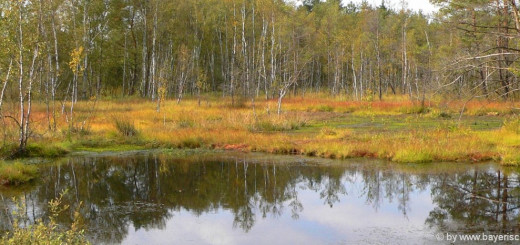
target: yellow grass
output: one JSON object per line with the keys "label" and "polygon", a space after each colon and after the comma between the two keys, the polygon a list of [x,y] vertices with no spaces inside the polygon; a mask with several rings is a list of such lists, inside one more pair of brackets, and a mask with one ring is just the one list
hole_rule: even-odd
{"label": "yellow grass", "polygon": [[[85,150],[119,150],[151,148],[204,148],[304,155],[334,158],[369,157],[387,159],[397,162],[470,161],[496,160],[506,164],[520,164],[520,132],[512,122],[500,129],[484,130],[473,130],[466,126],[458,127],[455,121],[464,102],[430,102],[431,107],[425,108],[418,103],[409,102],[406,97],[390,97],[381,102],[346,102],[339,99],[329,99],[323,96],[314,96],[310,98],[291,98],[284,100],[282,115],[276,115],[276,100],[260,100],[255,102],[254,111],[251,102],[239,107],[231,107],[229,99],[213,98],[208,101],[203,100],[200,107],[195,99],[183,100],[179,106],[174,100],[162,103],[160,112],[156,112],[156,102],[139,99],[129,99],[118,101],[99,101],[93,106],[94,102],[80,102],[75,105],[75,127],[80,127],[85,119],[82,133],[69,134],[69,128],[64,115],[58,114],[56,132],[48,131],[45,105],[36,105],[33,115],[36,137],[30,139],[32,143],[59,146],[70,151]],[[475,116],[476,121],[480,120],[477,116],[508,118],[512,116],[511,103],[489,103],[475,101],[467,104],[465,114]],[[371,123],[395,118],[404,125],[398,130],[388,130],[384,127],[374,131],[329,125],[330,120],[343,120],[347,125],[354,116]],[[433,127],[418,129],[411,125],[413,121],[439,118],[442,114],[454,117],[441,122],[432,121]],[[133,136],[123,135],[116,127],[116,120],[128,122],[138,133]],[[5,121],[7,142],[16,140],[14,125]]]}
{"label": "yellow grass", "polygon": [[29,165],[18,162],[6,162],[0,161],[0,186],[9,185],[19,185],[30,181],[35,178],[38,174],[38,168],[34,165]]}

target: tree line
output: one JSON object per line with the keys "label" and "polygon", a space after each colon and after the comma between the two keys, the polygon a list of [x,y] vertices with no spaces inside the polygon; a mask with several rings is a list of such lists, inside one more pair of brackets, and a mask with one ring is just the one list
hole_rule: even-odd
{"label": "tree line", "polygon": [[432,15],[409,11],[404,0],[396,9],[389,8],[383,0],[380,5],[344,3],[339,0],[305,0],[299,5],[280,0],[0,0],[0,111],[2,118],[14,121],[20,129],[20,144],[24,146],[29,135],[32,100],[46,104],[49,129],[56,129],[56,113],[62,113],[71,126],[75,126],[74,104],[82,100],[94,101],[99,98],[134,96],[147,98],[157,103],[157,111],[164,99],[176,99],[179,104],[185,95],[198,96],[209,93],[230,97],[233,105],[245,100],[258,98],[277,99],[280,114],[282,100],[287,94],[326,93],[354,100],[383,100],[386,94],[405,94],[412,100],[424,103],[427,97],[436,94],[461,98],[516,99],[519,95],[518,39],[520,28],[518,4],[516,0],[431,0],[441,9]]}

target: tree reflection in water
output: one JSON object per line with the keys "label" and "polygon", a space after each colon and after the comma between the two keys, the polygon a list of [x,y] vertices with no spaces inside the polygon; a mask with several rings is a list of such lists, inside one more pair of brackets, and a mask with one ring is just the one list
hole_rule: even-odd
{"label": "tree reflection in water", "polygon": [[[432,184],[431,190],[434,202],[438,205],[435,209],[431,211],[427,223],[445,230],[457,231],[463,233],[469,233],[486,231],[498,234],[520,234],[519,226],[520,218],[519,214],[520,200],[519,176],[517,172],[511,173],[504,172],[500,170],[490,170],[484,171],[472,170],[460,175],[455,175],[445,174],[438,176]],[[449,222],[453,220],[458,222]]]}
{"label": "tree reflection in water", "polygon": [[[357,185],[362,187],[356,198],[362,199],[365,205],[372,206],[375,213],[386,202],[396,202],[398,210],[404,217],[410,214],[411,193],[429,191],[435,207],[425,221],[428,226],[444,231],[469,232],[495,231],[502,233],[519,233],[520,184],[518,175],[516,171],[487,166],[483,167],[467,166],[456,168],[449,167],[439,170],[431,170],[431,166],[407,168],[401,165],[391,165],[384,163],[313,164],[304,162],[275,164],[271,162],[248,159],[246,155],[234,158],[196,159],[175,159],[163,154],[148,154],[129,157],[70,158],[63,163],[42,168],[42,180],[29,190],[24,190],[17,194],[3,193],[0,200],[0,225],[4,230],[9,228],[10,213],[13,207],[8,197],[14,195],[25,196],[31,220],[47,216],[48,210],[45,204],[65,189],[69,189],[64,202],[74,207],[83,202],[81,209],[91,240],[107,243],[121,242],[127,236],[130,225],[136,229],[164,229],[168,220],[175,219],[175,215],[182,210],[187,211],[196,216],[227,210],[234,215],[233,227],[249,232],[258,220],[268,217],[280,217],[287,211],[293,219],[298,219],[305,208],[298,196],[305,190],[318,193],[323,204],[331,208],[340,203],[343,197],[349,195],[347,187]],[[72,223],[73,215],[71,211],[59,216],[59,222],[64,225]]]}

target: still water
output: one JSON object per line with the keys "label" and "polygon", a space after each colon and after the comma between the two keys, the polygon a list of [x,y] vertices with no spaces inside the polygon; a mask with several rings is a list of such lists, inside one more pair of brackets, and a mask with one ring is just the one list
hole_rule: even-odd
{"label": "still water", "polygon": [[[25,197],[28,214],[31,220],[48,217],[47,203],[67,189],[64,202],[72,207],[82,203],[80,211],[84,219],[88,237],[94,244],[364,244],[442,244],[434,235],[439,233],[474,234],[485,232],[496,234],[520,234],[520,187],[518,169],[504,168],[491,164],[472,165],[456,163],[444,164],[406,165],[370,160],[333,161],[305,158],[232,153],[179,156],[169,153],[140,152],[135,154],[73,157],[41,167],[41,179],[32,185],[16,191],[0,190],[0,230],[9,229],[9,215],[13,208],[12,196]],[[61,225],[70,225],[74,212],[68,211],[59,216],[58,220]]]}

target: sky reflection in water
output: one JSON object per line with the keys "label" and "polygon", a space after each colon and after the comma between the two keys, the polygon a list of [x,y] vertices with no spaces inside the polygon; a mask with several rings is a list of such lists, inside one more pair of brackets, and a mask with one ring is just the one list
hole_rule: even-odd
{"label": "sky reflection in water", "polygon": [[[439,164],[425,165],[403,165],[365,160],[352,160],[348,162],[321,161],[316,159],[243,155],[239,154],[181,158],[162,154],[143,153],[132,156],[80,157],[67,159],[62,163],[42,168],[42,180],[30,189],[17,194],[3,193],[4,198],[11,195],[26,195],[31,219],[48,216],[46,203],[64,189],[70,189],[64,201],[74,207],[82,200],[81,212],[85,218],[89,237],[96,243],[155,244],[353,244],[365,243],[436,244],[435,232],[476,233],[486,230],[498,233],[518,233],[519,180],[516,169],[504,169],[491,165]],[[65,225],[71,222],[72,213],[65,213],[59,217],[59,222]],[[1,211],[3,229],[9,228],[4,218],[7,211]],[[2,204],[12,210],[12,204],[5,198]]]}

